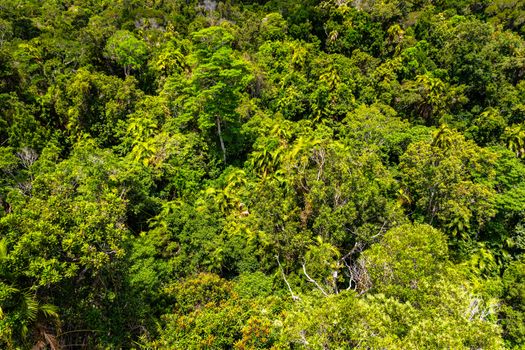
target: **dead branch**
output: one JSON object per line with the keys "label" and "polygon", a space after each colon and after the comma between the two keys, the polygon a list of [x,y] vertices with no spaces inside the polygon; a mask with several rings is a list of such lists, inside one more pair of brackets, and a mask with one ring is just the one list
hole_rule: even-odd
{"label": "dead branch", "polygon": [[292,300],[295,301],[300,300],[300,297],[294,294],[289,283],[286,278],[286,276],[283,269],[279,259],[279,257],[277,254],[276,257],[281,273],[284,280],[292,297]]}
{"label": "dead branch", "polygon": [[318,289],[324,294],[322,295],[328,296],[328,293],[313,279],[307,274],[306,270],[305,263],[302,264],[303,270],[303,271],[308,281],[315,284]]}

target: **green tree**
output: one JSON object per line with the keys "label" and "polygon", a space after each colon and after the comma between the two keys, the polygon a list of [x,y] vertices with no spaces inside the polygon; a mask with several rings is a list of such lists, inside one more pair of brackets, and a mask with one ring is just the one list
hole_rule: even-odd
{"label": "green tree", "polygon": [[467,235],[478,230],[496,213],[494,204],[495,194],[492,184],[495,174],[494,168],[495,154],[486,149],[482,149],[470,141],[465,140],[462,135],[449,129],[442,128],[435,134],[432,142],[422,141],[411,144],[400,160],[401,179],[403,191],[408,194],[411,203],[408,210],[413,210],[413,218],[440,227],[446,231],[455,234]]}
{"label": "green tree", "polygon": [[148,53],[146,44],[132,33],[126,30],[118,30],[108,40],[106,44],[105,51],[106,56],[114,61],[119,65],[123,67],[125,76],[128,76],[132,70],[137,70],[141,68],[146,61]]}
{"label": "green tree", "polygon": [[522,258],[511,263],[504,272],[503,281],[505,289],[504,300],[504,305],[501,310],[503,318],[502,322],[506,336],[507,344],[513,348],[518,348],[525,344],[525,329],[524,325],[525,317],[525,296],[524,292],[525,276],[525,264]]}
{"label": "green tree", "polygon": [[248,64],[233,50],[232,45],[234,38],[226,27],[217,26],[201,30],[192,35],[194,50],[192,55],[188,58],[192,67],[191,74],[187,81],[182,82],[182,93],[177,92],[178,100],[182,109],[183,119],[198,127],[205,134],[209,140],[218,140],[223,163],[227,163],[228,153],[234,161],[241,150],[235,140],[242,137],[239,132],[242,121],[237,111],[247,87],[252,79]]}
{"label": "green tree", "polygon": [[515,125],[506,128],[505,131],[504,137],[507,143],[507,147],[516,154],[517,157],[521,158],[525,156],[525,131],[523,125]]}
{"label": "green tree", "polygon": [[[58,163],[58,149],[47,148],[29,170],[34,179],[31,183],[29,193],[24,193],[13,187],[7,200],[13,211],[0,219],[0,226],[8,252],[7,258],[2,262],[3,270],[9,272],[8,284],[21,291],[31,291],[32,309],[27,325],[36,320],[38,307],[51,303],[59,308],[65,332],[81,329],[97,330],[111,322],[114,326],[112,333],[129,320],[111,316],[111,301],[120,307],[120,296],[124,296],[125,267],[123,260],[129,235],[125,223],[127,201],[126,194],[131,190],[125,184],[123,167],[110,152],[98,149],[89,140],[77,145],[69,159]],[[127,334],[109,335],[115,343],[124,342]],[[52,316],[50,308],[47,313]],[[77,333],[78,338],[84,334]]]}

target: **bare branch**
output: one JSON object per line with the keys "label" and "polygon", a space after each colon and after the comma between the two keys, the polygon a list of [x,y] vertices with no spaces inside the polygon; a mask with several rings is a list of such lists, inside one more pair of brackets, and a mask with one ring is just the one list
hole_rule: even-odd
{"label": "bare branch", "polygon": [[343,261],[344,261],[349,257],[357,252],[361,252],[362,248],[363,248],[363,244],[360,242],[356,242],[353,248],[346,254],[340,259]]}
{"label": "bare branch", "polygon": [[328,296],[328,295],[324,289],[313,279],[307,274],[306,270],[305,263],[302,264],[303,270],[303,271],[308,281],[314,283],[319,290],[324,294],[322,295]]}
{"label": "bare branch", "polygon": [[[355,291],[359,290],[359,294],[362,294],[372,287],[372,282],[368,273],[365,266],[365,262],[360,258],[357,262],[350,264],[345,260],[343,261],[348,270],[348,276],[350,280],[347,290],[353,289]],[[353,282],[353,288],[351,287]]]}
{"label": "bare branch", "polygon": [[300,297],[295,295],[294,294],[289,283],[286,278],[286,276],[283,269],[279,259],[279,257],[277,254],[276,257],[281,273],[284,280],[292,297],[292,300],[295,301],[300,300]]}
{"label": "bare branch", "polygon": [[17,156],[18,156],[23,167],[27,169],[38,159],[38,154],[34,150],[27,147],[23,147],[18,153],[17,151]]}

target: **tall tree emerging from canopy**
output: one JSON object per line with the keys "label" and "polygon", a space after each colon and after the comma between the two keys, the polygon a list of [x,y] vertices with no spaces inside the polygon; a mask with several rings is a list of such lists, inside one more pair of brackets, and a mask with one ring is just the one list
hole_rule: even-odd
{"label": "tall tree emerging from canopy", "polygon": [[119,30],[112,35],[108,40],[105,49],[106,56],[113,60],[118,64],[123,67],[126,77],[130,74],[132,69],[140,69],[147,59],[147,48],[146,44],[132,33],[126,30]]}
{"label": "tall tree emerging from canopy", "polygon": [[181,98],[183,102],[183,109],[188,120],[196,118],[198,129],[207,134],[211,141],[215,138],[211,135],[215,132],[219,143],[222,155],[222,161],[226,163],[228,156],[235,156],[236,151],[234,141],[238,141],[241,123],[240,117],[236,110],[239,105],[248,85],[252,80],[248,64],[232,47],[234,37],[226,27],[215,26],[198,31],[191,36],[194,46],[194,53],[188,58],[193,67],[191,74],[184,89]]}

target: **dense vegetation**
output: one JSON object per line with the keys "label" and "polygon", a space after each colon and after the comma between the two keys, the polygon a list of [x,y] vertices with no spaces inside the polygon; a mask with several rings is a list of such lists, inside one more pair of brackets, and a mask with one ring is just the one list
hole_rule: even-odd
{"label": "dense vegetation", "polygon": [[222,1],[204,0],[0,0],[0,348],[5,349],[266,349],[523,349],[525,340],[525,2],[505,0],[325,0]]}

